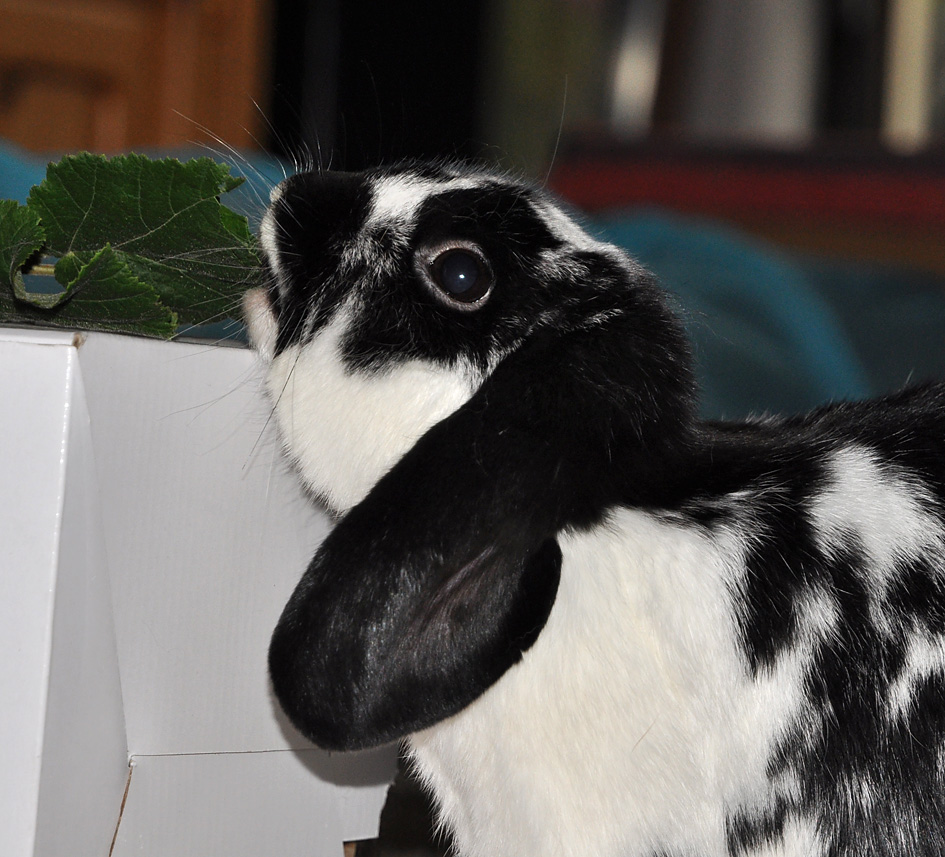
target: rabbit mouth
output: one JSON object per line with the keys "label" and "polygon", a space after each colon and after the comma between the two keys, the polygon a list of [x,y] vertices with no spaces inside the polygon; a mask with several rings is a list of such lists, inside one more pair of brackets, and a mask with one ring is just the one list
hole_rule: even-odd
{"label": "rabbit mouth", "polygon": [[263,288],[253,288],[245,293],[242,301],[243,317],[247,327],[251,343],[258,353],[269,363],[273,358],[278,331],[278,323],[267,291]]}

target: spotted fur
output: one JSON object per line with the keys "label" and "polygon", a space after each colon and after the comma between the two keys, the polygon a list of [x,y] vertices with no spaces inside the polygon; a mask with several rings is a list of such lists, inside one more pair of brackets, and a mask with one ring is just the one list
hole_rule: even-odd
{"label": "spotted fur", "polygon": [[[261,230],[269,286],[246,297],[247,317],[285,442],[307,482],[340,516],[303,577],[274,632],[269,661],[275,692],[290,718],[316,743],[331,749],[359,749],[408,736],[410,752],[463,856],[584,857],[837,857],[941,854],[945,837],[945,387],[928,384],[870,402],[833,405],[805,416],[711,424],[696,418],[691,358],[683,330],[651,276],[620,251],[589,236],[544,192],[504,177],[458,167],[434,165],[292,176],[277,189]],[[480,262],[491,286],[484,298],[463,304],[436,286],[438,258],[457,248]]]}

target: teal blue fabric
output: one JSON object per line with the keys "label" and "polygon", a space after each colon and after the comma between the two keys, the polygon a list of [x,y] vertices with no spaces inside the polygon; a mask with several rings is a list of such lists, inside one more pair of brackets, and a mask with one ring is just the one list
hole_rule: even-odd
{"label": "teal blue fabric", "polygon": [[16,200],[21,203],[25,203],[31,187],[44,179],[46,168],[46,159],[29,154],[12,144],[0,140],[0,198]]}
{"label": "teal blue fabric", "polygon": [[718,225],[659,211],[636,211],[600,217],[590,223],[591,232],[626,249],[657,276],[675,298],[693,341],[705,416],[734,417],[760,412],[786,413],[806,410],[829,400],[862,398],[873,392],[873,386],[834,306],[819,294],[805,268],[794,259],[740,233]]}
{"label": "teal blue fabric", "polygon": [[940,276],[919,270],[822,259],[800,260],[805,273],[818,293],[831,307],[842,323],[844,332],[866,370],[874,392],[882,392],[898,389],[907,383],[945,378],[945,280]]}

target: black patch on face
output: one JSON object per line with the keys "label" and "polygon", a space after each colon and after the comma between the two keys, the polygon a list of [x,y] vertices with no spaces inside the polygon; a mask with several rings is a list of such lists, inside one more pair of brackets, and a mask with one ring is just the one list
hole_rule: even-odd
{"label": "black patch on face", "polygon": [[[489,187],[436,193],[421,205],[409,237],[409,250],[398,255],[382,242],[392,240],[386,227],[380,223],[369,238],[388,261],[396,258],[397,270],[367,283],[362,296],[371,310],[359,314],[343,344],[344,355],[349,364],[363,371],[381,370],[401,360],[418,359],[451,366],[461,358],[480,368],[486,368],[491,356],[514,346],[548,307],[561,298],[558,290],[540,277],[537,268],[541,251],[562,246],[531,207],[526,191],[497,184]],[[445,305],[433,295],[418,269],[424,254],[434,248],[451,246],[456,242],[468,242],[480,248],[494,276],[494,289],[481,307],[467,312]]]}
{"label": "black patch on face", "polygon": [[281,197],[272,207],[278,251],[278,266],[285,274],[284,295],[280,295],[272,275],[269,294],[278,323],[276,353],[299,341],[304,331],[315,332],[325,324],[350,291],[348,282],[335,277],[344,248],[358,233],[370,209],[371,199],[370,190],[364,176],[357,174],[327,172],[296,174],[285,181]]}

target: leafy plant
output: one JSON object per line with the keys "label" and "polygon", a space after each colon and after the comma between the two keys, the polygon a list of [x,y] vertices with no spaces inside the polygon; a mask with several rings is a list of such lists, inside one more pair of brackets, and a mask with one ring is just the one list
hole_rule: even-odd
{"label": "leafy plant", "polygon": [[[171,158],[156,160],[134,154],[110,157],[82,153],[49,165],[44,181],[32,189],[26,205],[0,199],[0,322],[104,330],[171,338],[181,325],[198,325],[235,316],[241,294],[259,279],[259,251],[245,219],[220,203],[219,197],[244,181],[229,174],[229,168],[205,157],[183,162]],[[31,286],[36,276],[54,277],[53,289]]]}

